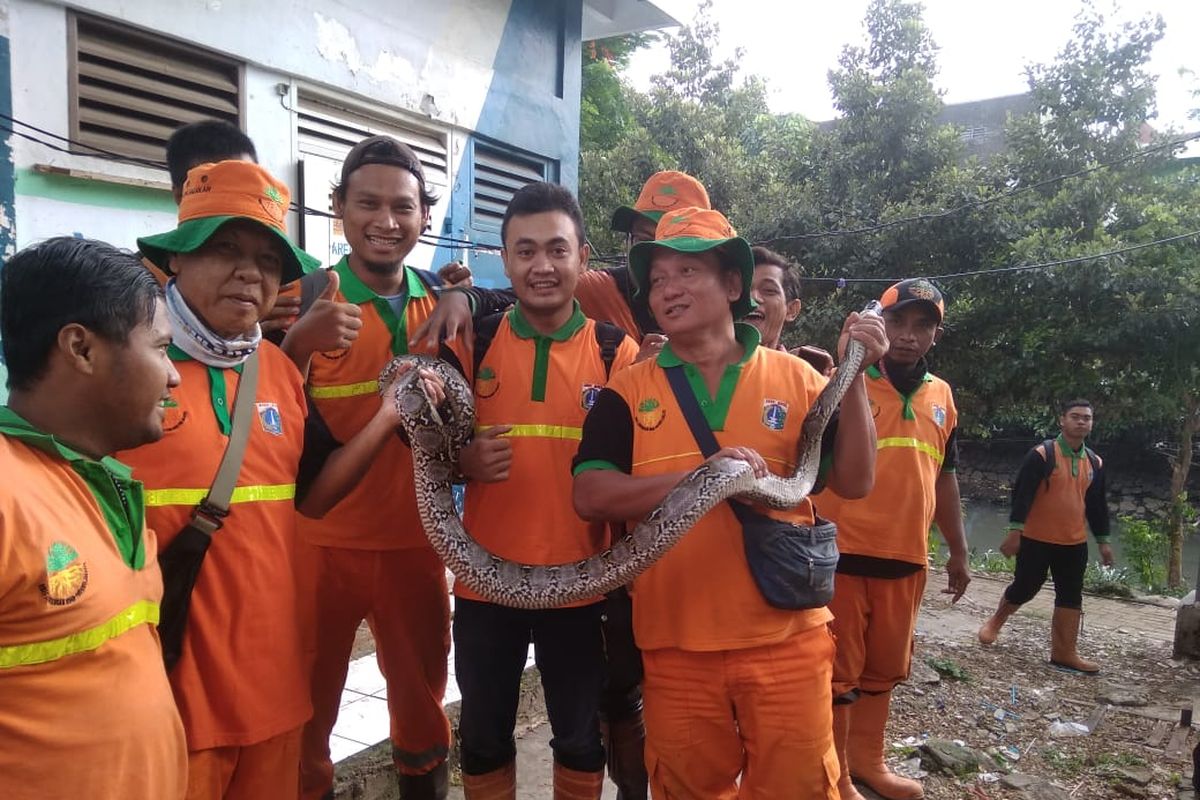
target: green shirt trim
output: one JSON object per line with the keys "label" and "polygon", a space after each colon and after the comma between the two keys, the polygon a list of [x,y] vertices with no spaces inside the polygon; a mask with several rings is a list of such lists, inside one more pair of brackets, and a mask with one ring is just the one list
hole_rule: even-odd
{"label": "green shirt trim", "polygon": [[404,289],[404,313],[397,315],[390,302],[377,294],[363,283],[354,273],[348,262],[348,256],[344,256],[333,268],[340,276],[339,290],[348,302],[361,305],[368,302],[372,304],[392,335],[391,349],[394,356],[408,354],[407,313],[407,305],[412,298],[425,298],[428,293],[418,274],[412,268],[402,266],[405,274]]}
{"label": "green shirt trim", "polygon": [[[927,371],[922,377],[920,385],[907,394],[897,391],[902,400],[902,419],[907,420],[915,420],[916,416],[912,406],[912,400],[924,385],[933,381],[933,375]],[[867,368],[866,373],[868,377],[874,380],[884,379],[886,377],[877,365],[872,365]]]}
{"label": "green shirt trim", "polygon": [[[227,437],[231,434],[232,426],[230,407],[225,389],[224,369],[205,364],[209,379],[210,399],[212,409],[217,421],[220,432]],[[173,361],[179,362],[195,360],[184,351],[172,343],[168,348],[168,357]],[[243,369],[243,364],[238,364],[232,368],[240,375]]]}
{"label": "green shirt trim", "polygon": [[84,481],[99,506],[124,562],[133,569],[142,569],[145,561],[143,534],[145,518],[143,484],[131,478],[131,468],[108,456],[96,461],[67,446],[52,435],[38,430],[6,405],[0,407],[0,434],[11,437],[67,462]]}
{"label": "green shirt trim", "polygon": [[695,366],[682,360],[672,349],[670,342],[666,343],[657,358],[658,365],[663,368],[682,366],[692,390],[711,429],[715,432],[723,430],[740,373],[761,342],[761,337],[756,327],[743,323],[734,323],[735,339],[744,347],[744,354],[736,363],[727,365],[722,375],[715,397],[710,396],[704,378]]}
{"label": "green shirt trim", "polygon": [[1079,473],[1080,463],[1082,459],[1086,457],[1086,443],[1080,445],[1079,451],[1072,451],[1060,432],[1056,437],[1060,452],[1065,456],[1070,458],[1072,476],[1077,477]]}
{"label": "green shirt trim", "polygon": [[535,402],[543,402],[545,398],[550,349],[553,342],[565,342],[584,326],[586,318],[582,312],[578,301],[573,301],[573,311],[566,323],[548,335],[541,334],[532,326],[521,311],[519,302],[508,312],[506,316],[512,331],[518,338],[535,340],[535,357],[530,399]]}
{"label": "green shirt trim", "polygon": [[595,470],[621,471],[614,463],[601,459],[592,459],[581,462],[573,468],[572,475],[577,476],[581,473],[586,471]]}

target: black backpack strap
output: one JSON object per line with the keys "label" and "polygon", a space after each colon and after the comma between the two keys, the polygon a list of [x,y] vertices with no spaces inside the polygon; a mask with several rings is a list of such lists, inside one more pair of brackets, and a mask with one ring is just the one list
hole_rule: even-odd
{"label": "black backpack strap", "polygon": [[440,276],[435,272],[418,268],[411,267],[425,286],[435,292],[444,287],[445,283]]}
{"label": "black backpack strap", "polygon": [[473,368],[472,377],[477,376],[483,360],[490,345],[495,336],[504,317],[507,312],[499,312],[484,317],[474,323],[473,330],[474,334],[473,349]]}
{"label": "black backpack strap", "polygon": [[300,280],[301,300],[298,316],[302,316],[309,311],[315,301],[327,287],[330,280],[330,269],[320,268],[303,276]]}
{"label": "black backpack strap", "polygon": [[720,447],[692,390],[682,366],[673,366],[664,370],[678,405],[703,456],[707,458],[716,453]]}
{"label": "black backpack strap", "polygon": [[626,331],[611,323],[596,321],[594,333],[604,367],[606,381],[611,375],[612,368],[619,348],[626,337]]}
{"label": "black backpack strap", "polygon": [[1045,460],[1044,481],[1046,491],[1050,490],[1050,480],[1055,466],[1056,450],[1054,439],[1047,439],[1039,446],[1042,449],[1042,453]]}

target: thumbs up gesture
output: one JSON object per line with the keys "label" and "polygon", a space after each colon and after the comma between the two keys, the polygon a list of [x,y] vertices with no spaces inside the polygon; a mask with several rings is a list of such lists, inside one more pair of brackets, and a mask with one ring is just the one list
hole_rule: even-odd
{"label": "thumbs up gesture", "polygon": [[281,347],[299,364],[306,363],[314,352],[348,349],[357,338],[362,325],[362,312],[359,306],[337,300],[341,277],[336,271],[328,270],[328,283],[309,309],[291,327]]}

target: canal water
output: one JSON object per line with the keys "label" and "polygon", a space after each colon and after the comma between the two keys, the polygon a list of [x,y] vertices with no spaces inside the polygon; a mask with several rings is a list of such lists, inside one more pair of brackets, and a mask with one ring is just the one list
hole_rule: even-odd
{"label": "canal water", "polygon": [[[1008,521],[1008,507],[985,502],[978,502],[967,500],[965,504],[965,526],[969,549],[979,555],[990,549],[997,551],[1004,538]],[[1200,563],[1200,538],[1193,533],[1185,539],[1182,572],[1185,579],[1189,584],[1195,584]],[[1114,518],[1111,541],[1118,566],[1124,565],[1119,534],[1119,521]],[[1098,560],[1094,540],[1089,537],[1092,560]]]}

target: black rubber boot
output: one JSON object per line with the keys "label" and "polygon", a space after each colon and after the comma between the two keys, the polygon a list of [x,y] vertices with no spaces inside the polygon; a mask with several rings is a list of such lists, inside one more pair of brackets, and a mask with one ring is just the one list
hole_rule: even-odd
{"label": "black rubber boot", "polygon": [[428,773],[417,775],[398,774],[398,783],[401,800],[446,800],[448,794],[449,778],[449,765],[444,761]]}

